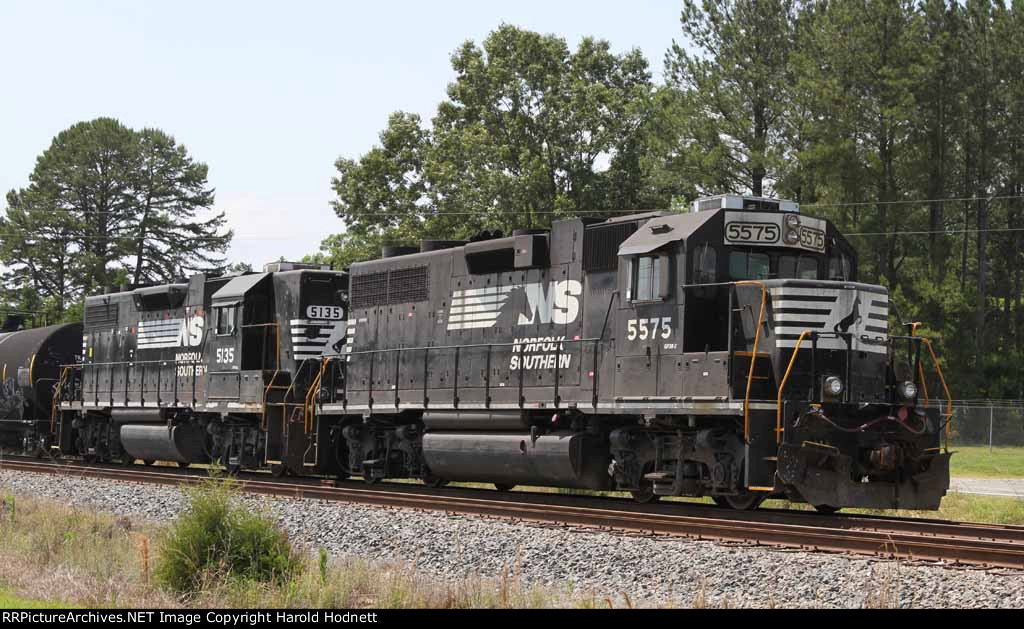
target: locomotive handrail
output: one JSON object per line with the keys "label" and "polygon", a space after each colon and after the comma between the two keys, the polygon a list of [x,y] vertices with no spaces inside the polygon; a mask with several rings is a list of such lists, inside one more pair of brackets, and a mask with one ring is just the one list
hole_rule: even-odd
{"label": "locomotive handrail", "polygon": [[323,358],[320,364],[320,368],[306,393],[303,407],[304,419],[304,426],[306,434],[310,434],[313,425],[313,421],[315,414],[315,405],[316,395],[319,391],[321,384],[324,372],[329,361]]}
{"label": "locomotive handrail", "polygon": [[255,324],[243,324],[242,328],[262,328],[273,327],[275,331],[275,370],[270,380],[266,385],[264,389],[263,402],[261,406],[261,430],[267,430],[267,423],[266,412],[269,393],[277,378],[280,372],[281,360],[280,337],[280,327],[278,322]]}
{"label": "locomotive handrail", "polygon": [[[947,399],[946,409],[942,412],[946,419],[945,431],[946,451],[948,451],[951,428],[951,422],[953,414],[952,398],[939,361],[932,345],[931,340],[925,337],[918,337],[914,335],[918,324],[911,329],[911,336],[890,336],[888,341],[904,340],[915,341],[926,346],[932,359]],[[800,336],[794,348],[786,370],[779,386],[777,401],[777,423],[776,427],[777,443],[781,443],[781,436],[784,431],[782,424],[782,409],[783,397],[787,383],[796,360],[801,345],[809,334],[816,341],[819,336],[843,336],[838,333],[817,333],[812,330],[805,330]],[[917,370],[925,397],[925,407],[930,405],[926,381],[922,363],[918,361]],[[815,373],[812,367],[812,379]]]}
{"label": "locomotive handrail", "polygon": [[[741,281],[694,284],[683,284],[679,287],[684,290],[694,288],[719,287],[758,286],[761,290],[761,304],[755,331],[754,344],[751,353],[750,366],[748,372],[743,405],[744,427],[744,443],[749,443],[750,426],[749,421],[749,410],[751,390],[756,363],[759,356],[758,352],[761,332],[765,317],[768,291],[767,286],[762,280],[743,280]],[[732,347],[732,291],[729,292],[730,302],[728,315],[729,357],[729,377],[730,397],[731,399],[732,371],[732,358],[734,354]]]}
{"label": "locomotive handrail", "polygon": [[52,397],[51,410],[51,434],[56,434],[56,428],[59,400],[63,387],[67,380],[67,379],[71,372],[71,367],[64,366],[61,370],[61,375]]}
{"label": "locomotive handrail", "polygon": [[945,448],[948,453],[949,450],[949,444],[951,432],[951,425],[953,414],[953,410],[952,397],[944,377],[940,362],[934,350],[930,339],[924,337],[920,337],[928,349],[937,373],[944,390],[947,400],[947,406],[946,411],[942,414],[946,417],[945,438]]}
{"label": "locomotive handrail", "polygon": [[776,431],[777,444],[781,444],[782,434],[784,429],[782,425],[782,407],[784,391],[793,367],[797,358],[800,347],[807,336],[813,334],[813,330],[805,330],[800,335],[796,343],[786,370],[784,375],[779,385],[777,401],[777,416]]}
{"label": "locomotive handrail", "polygon": [[799,353],[800,346],[807,336],[811,336],[813,346],[811,356],[811,375],[812,379],[811,394],[812,402],[817,396],[817,371],[815,365],[817,350],[817,342],[819,338],[845,338],[848,345],[846,367],[844,378],[845,383],[850,381],[850,372],[849,357],[853,334],[836,332],[818,332],[814,330],[805,330],[801,334],[794,347],[786,370],[779,386],[777,397],[777,423],[776,427],[777,443],[781,443],[781,437],[784,432],[784,428],[782,424],[782,406],[785,389]]}
{"label": "locomotive handrail", "polygon": [[[157,359],[155,360],[144,360],[122,361],[95,363],[77,363],[60,365],[61,370],[66,369],[73,373],[77,371],[84,374],[86,369],[91,369],[95,372],[98,368],[105,367],[109,368],[112,376],[116,367],[125,367],[126,390],[128,390],[127,384],[128,374],[127,369],[142,366],[144,370],[147,365],[158,365],[157,386],[157,405],[163,405],[160,396],[160,388],[162,368],[171,367],[175,393],[174,406],[178,406],[178,382],[180,378],[178,374],[178,368],[184,366],[192,367],[190,376],[193,384],[193,406],[197,401],[195,397],[195,390],[196,378],[200,367],[205,366],[204,362],[200,360],[185,360]],[[110,406],[114,406],[113,401],[114,387],[111,381],[111,388],[102,390],[97,386],[93,389],[94,403],[98,405],[100,393],[110,394]],[[144,404],[145,388],[145,378],[143,373],[142,385],[139,390]],[[128,405],[127,393],[123,404]],[[84,399],[85,391],[83,386],[82,394]]]}
{"label": "locomotive handrail", "polygon": [[[920,338],[927,348],[931,357],[945,394],[947,399],[947,406],[946,411],[942,414],[946,417],[945,436],[945,450],[949,452],[949,444],[951,432],[951,426],[953,414],[953,408],[952,397],[944,377],[940,362],[937,357],[930,339],[926,337],[917,337],[916,334],[918,328],[924,324],[921,322],[913,322],[909,324],[910,330],[910,336],[913,338]],[[925,404],[930,406],[930,401],[928,393],[926,381],[922,362],[918,361],[918,365],[923,391],[925,395]]]}
{"label": "locomotive handrail", "polygon": [[[767,298],[767,287],[763,282],[754,280],[735,282],[735,286],[758,286],[761,290],[761,301],[760,312],[756,324],[755,335],[745,391],[743,413],[744,411],[744,443],[750,443],[749,403],[754,373],[758,355],[760,336],[765,314]],[[730,337],[731,331],[732,312],[729,313],[730,329]]]}
{"label": "locomotive handrail", "polygon": [[[492,347],[510,347],[524,344],[515,342],[509,342],[505,343],[474,344],[464,345],[438,346],[431,346],[381,349],[360,351],[342,354],[336,354],[324,355],[324,358],[336,359],[359,355],[366,355],[380,353],[421,351],[429,350],[431,351],[440,350],[473,349]],[[580,344],[605,340],[596,336],[595,338],[566,339],[559,342],[565,344],[574,343]]]}
{"label": "locomotive handrail", "polygon": [[199,360],[185,361],[166,359],[159,359],[155,360],[142,360],[120,361],[112,362],[74,363],[61,365],[61,367],[80,368],[106,366],[133,365],[154,364],[158,364],[166,365],[172,363],[176,366],[181,365],[195,365],[206,364]]}
{"label": "locomotive handrail", "polygon": [[[487,349],[490,354],[494,348],[513,348],[518,345],[518,355],[520,359],[520,365],[518,381],[520,406],[526,405],[523,394],[525,371],[522,367],[526,343],[520,342],[503,342],[462,345],[409,347],[366,350],[326,355],[322,357],[325,362],[343,361],[353,356],[367,356],[374,357],[379,354],[394,354],[399,355],[404,352],[424,352],[424,372],[428,370],[429,355],[433,352],[451,350],[456,353],[454,358],[456,373],[452,386],[454,407],[458,407],[459,374],[458,372],[461,353],[466,350],[479,349]],[[582,350],[586,343],[594,343],[595,365],[599,344],[605,341],[604,336],[591,338],[567,339],[559,340],[555,351],[556,379],[560,371],[559,358],[565,350],[560,347],[564,344],[579,344],[581,349],[581,358],[580,369],[582,369]],[[373,370],[377,360],[369,360],[370,375],[369,404],[373,407]],[[485,381],[486,397],[490,395],[490,379],[486,376]],[[348,379],[345,380],[344,404],[348,403]],[[427,377],[424,373],[424,395],[426,395]],[[555,406],[559,406],[560,402],[556,397]],[[555,389],[557,397],[558,387],[556,383]],[[396,397],[400,389],[395,388]],[[428,404],[425,396],[424,405]],[[595,368],[595,380],[597,375]]]}

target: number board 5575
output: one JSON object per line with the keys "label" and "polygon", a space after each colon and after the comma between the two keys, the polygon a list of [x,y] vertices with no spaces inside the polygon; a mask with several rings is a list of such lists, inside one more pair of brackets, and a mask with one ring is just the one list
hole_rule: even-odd
{"label": "number board 5575", "polygon": [[780,229],[779,225],[772,223],[742,222],[731,222],[726,225],[726,242],[731,243],[744,243],[770,245],[778,244],[780,240]]}

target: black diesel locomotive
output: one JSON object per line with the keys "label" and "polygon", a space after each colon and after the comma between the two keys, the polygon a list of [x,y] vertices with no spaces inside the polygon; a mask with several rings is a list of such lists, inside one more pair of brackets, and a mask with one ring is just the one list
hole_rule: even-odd
{"label": "black diesel locomotive", "polygon": [[705,496],[735,508],[753,508],[768,496],[783,496],[828,510],[844,507],[936,509],[949,484],[948,413],[929,401],[925,366],[939,368],[928,341],[912,334],[890,335],[887,289],[857,282],[856,252],[830,222],[801,215],[791,201],[723,196],[697,201],[691,214],[647,213],[606,220],[576,219],[555,222],[551,229],[471,242],[425,242],[421,249],[388,248],[381,259],[356,264],[346,273],[305,265],[274,263],[262,273],[215,277],[198,275],[185,282],[87,298],[80,357],[51,378],[57,400],[22,407],[36,418],[32,443],[93,460],[219,462],[232,469],[266,469],[278,474],[421,479],[432,486],[457,481],[629,491],[641,502],[661,496]]}

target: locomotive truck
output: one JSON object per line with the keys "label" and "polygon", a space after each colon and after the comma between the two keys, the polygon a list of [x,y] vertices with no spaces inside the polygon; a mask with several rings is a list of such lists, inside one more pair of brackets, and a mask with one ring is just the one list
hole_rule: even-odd
{"label": "locomotive truck", "polygon": [[[182,283],[111,292],[86,298],[80,343],[52,354],[63,365],[35,378],[28,356],[43,351],[27,342],[9,357],[0,336],[0,362],[11,362],[2,390],[32,393],[16,414],[25,448],[100,461],[169,461],[184,465],[218,462],[229,469],[378,481],[411,477],[437,487],[449,482],[484,482],[505,491],[517,485],[628,491],[640,502],[664,496],[707,496],[723,507],[753,509],[767,497],[783,497],[829,511],[845,507],[936,509],[949,484],[949,409],[930,399],[928,376],[949,396],[929,340],[891,323],[888,289],[858,281],[857,253],[830,221],[802,215],[794,202],[756,197],[720,196],[697,200],[688,213],[649,212],[607,219],[556,220],[548,231],[530,230],[468,242],[426,241],[419,248],[387,247],[379,259],[354,264],[345,273],[317,265],[273,263],[260,273],[194,276]],[[51,336],[59,346],[77,326],[13,333]]]}

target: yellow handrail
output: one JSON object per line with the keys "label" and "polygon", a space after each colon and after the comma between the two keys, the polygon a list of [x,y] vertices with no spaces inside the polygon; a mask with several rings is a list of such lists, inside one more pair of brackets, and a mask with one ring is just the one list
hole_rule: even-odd
{"label": "yellow handrail", "polygon": [[785,373],[780,383],[777,400],[777,419],[776,430],[777,444],[781,442],[781,437],[784,430],[782,426],[782,400],[785,388],[798,354],[799,349],[806,337],[812,333],[811,329],[803,331],[798,339],[793,351]]}
{"label": "yellow handrail", "polygon": [[280,327],[278,322],[266,324],[259,324],[252,326],[244,326],[247,327],[274,327],[276,339],[276,352],[275,371],[269,382],[265,387],[263,402],[261,409],[261,430],[266,431],[268,427],[266,415],[267,403],[269,397],[269,393],[280,371],[281,356],[280,349]]}
{"label": "yellow handrail", "polygon": [[[951,430],[951,422],[953,414],[952,397],[945,380],[941,365],[934,350],[930,338],[920,337],[927,347],[931,357],[945,394],[947,399],[947,406],[946,411],[942,414],[946,417],[945,438],[945,448],[948,453]],[[930,402],[923,366],[919,361],[919,373],[925,398],[925,406],[929,406]],[[911,336],[916,338],[916,329],[923,324],[919,322],[915,322],[911,324]]]}
{"label": "yellow handrail", "polygon": [[945,440],[945,446],[947,453],[949,449],[949,443],[951,431],[951,423],[953,412],[952,397],[945,380],[941,365],[934,350],[930,339],[921,337],[928,349],[945,394],[947,401],[947,407],[944,416],[946,417]]}
{"label": "yellow handrail", "polygon": [[320,389],[322,378],[328,363],[328,359],[322,359],[321,363],[321,367],[306,393],[303,410],[304,414],[304,426],[306,434],[310,433],[312,429],[315,412],[315,398]]}
{"label": "yellow handrail", "polygon": [[918,373],[922,386],[923,393],[925,398],[925,405],[926,407],[930,405],[930,398],[924,371],[923,364],[919,362],[918,366],[919,368]]}
{"label": "yellow handrail", "polygon": [[[744,285],[758,286],[761,290],[761,305],[755,332],[754,344],[752,350],[752,355],[747,380],[744,401],[744,441],[749,444],[749,434],[750,430],[749,421],[749,403],[752,384],[758,353],[761,329],[765,317],[767,289],[764,283],[756,280],[735,282],[737,286]],[[732,313],[729,313],[731,321]]]}

